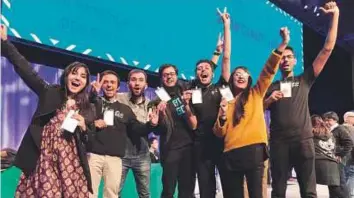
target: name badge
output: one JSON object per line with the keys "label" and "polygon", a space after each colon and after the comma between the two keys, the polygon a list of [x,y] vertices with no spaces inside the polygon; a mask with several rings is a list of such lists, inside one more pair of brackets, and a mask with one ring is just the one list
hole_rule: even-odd
{"label": "name badge", "polygon": [[168,102],[170,99],[171,101],[171,98],[167,92],[162,86],[162,88],[158,87],[157,88],[155,91],[156,95],[163,101]]}
{"label": "name badge", "polygon": [[104,111],[104,120],[107,126],[113,126],[114,124],[114,111],[112,110],[108,110]]}
{"label": "name badge", "polygon": [[74,133],[75,130],[78,125],[79,121],[75,119],[72,118],[72,117],[76,112],[74,110],[70,110],[68,113],[61,126],[61,129],[63,129],[72,133]]}
{"label": "name badge", "polygon": [[291,82],[281,82],[280,85],[280,90],[283,94],[283,98],[284,97],[288,98],[292,96],[292,87]]}
{"label": "name badge", "polygon": [[228,102],[234,99],[233,93],[232,92],[229,86],[224,86],[221,88],[219,88],[220,94],[221,92],[222,97],[226,99],[227,102],[228,100]]}
{"label": "name badge", "polygon": [[195,89],[193,89],[192,92],[192,104],[199,104],[203,103],[202,96],[202,92],[200,88],[199,89],[197,88]]}

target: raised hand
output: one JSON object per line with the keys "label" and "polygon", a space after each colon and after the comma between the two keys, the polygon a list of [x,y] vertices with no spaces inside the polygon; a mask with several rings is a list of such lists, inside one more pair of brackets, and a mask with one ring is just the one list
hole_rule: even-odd
{"label": "raised hand", "polygon": [[6,41],[8,37],[7,36],[7,27],[3,24],[1,24],[0,32],[1,34],[1,40],[5,41],[5,39]]}
{"label": "raised hand", "polygon": [[152,126],[156,126],[158,125],[159,117],[159,109],[157,108],[153,108],[152,111],[149,112],[148,117],[150,122]]}
{"label": "raised hand", "polygon": [[224,48],[224,39],[222,35],[222,33],[219,33],[218,39],[216,47],[216,51],[222,53]]}
{"label": "raised hand", "polygon": [[225,7],[223,12],[222,13],[218,7],[217,10],[217,11],[223,21],[224,25],[230,25],[230,16],[228,12],[227,14],[227,7]]}
{"label": "raised hand", "polygon": [[100,92],[103,82],[102,80],[101,82],[100,75],[101,74],[97,73],[97,76],[95,81],[91,82],[92,90],[98,94]]}
{"label": "raised hand", "polygon": [[339,13],[339,9],[335,1],[331,1],[327,3],[324,6],[319,8],[323,13],[328,14],[337,14]]}
{"label": "raised hand", "polygon": [[226,120],[226,113],[228,108],[228,104],[226,99],[224,98],[222,98],[220,105],[219,111],[219,115],[221,119]]}
{"label": "raised hand", "polygon": [[282,39],[282,43],[284,44],[288,44],[290,41],[290,32],[287,27],[282,27],[280,30],[280,35]]}

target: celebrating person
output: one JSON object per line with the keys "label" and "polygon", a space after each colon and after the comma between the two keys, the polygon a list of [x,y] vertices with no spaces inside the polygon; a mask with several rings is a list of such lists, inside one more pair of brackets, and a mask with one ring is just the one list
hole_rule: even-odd
{"label": "celebrating person", "polygon": [[267,134],[263,108],[263,98],[277,71],[283,53],[290,39],[288,28],[281,28],[280,33],[282,38],[282,42],[276,50],[272,52],[270,57],[266,63],[255,86],[252,87],[252,78],[247,68],[242,66],[235,68],[231,75],[230,82],[230,86],[235,98],[228,103],[224,98],[220,105],[218,118],[214,127],[214,133],[218,136],[224,138],[224,152],[222,157],[223,169],[224,173],[222,182],[223,188],[223,196],[226,198],[244,198],[243,183],[246,177],[249,196],[251,198],[262,198],[262,179],[264,168],[264,161],[268,158],[267,151]]}
{"label": "celebrating person", "polygon": [[264,107],[270,110],[271,123],[270,124],[270,153],[272,184],[272,197],[283,198],[286,196],[286,191],[288,176],[288,172],[294,167],[299,185],[300,189],[301,197],[316,197],[315,156],[312,130],[308,104],[308,95],[312,85],[323,69],[336,43],[339,13],[338,7],[335,2],[330,2],[320,9],[331,18],[327,38],[322,49],[310,67],[306,68],[304,72],[298,76],[294,76],[293,69],[297,62],[294,51],[290,46],[284,52],[280,65],[280,69],[282,76],[282,80],[274,82],[267,91],[267,98],[264,102]]}
{"label": "celebrating person", "polygon": [[74,62],[66,67],[60,81],[60,85],[50,85],[43,80],[33,69],[29,62],[20,54],[7,38],[7,31],[5,26],[1,26],[1,45],[3,55],[14,65],[14,69],[31,90],[39,97],[38,105],[31,122],[23,138],[15,159],[14,165],[20,168],[23,172],[16,190],[15,197],[74,197],[85,198],[89,196],[89,191],[92,191],[90,175],[86,154],[85,143],[87,138],[87,134],[90,133],[89,123],[93,121],[95,115],[93,110],[90,105],[87,94],[86,89],[89,84],[89,78],[90,74],[88,68],[85,64],[78,62]]}

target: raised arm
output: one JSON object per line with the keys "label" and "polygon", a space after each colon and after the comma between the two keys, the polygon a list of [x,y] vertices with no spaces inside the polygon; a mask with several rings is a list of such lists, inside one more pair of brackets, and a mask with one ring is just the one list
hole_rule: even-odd
{"label": "raised arm", "polygon": [[339,14],[339,10],[335,2],[333,1],[326,3],[325,6],[320,8],[323,12],[324,13],[330,16],[330,21],[329,28],[327,36],[325,43],[323,47],[317,56],[313,63],[314,76],[316,77],[320,74],[324,67],[327,61],[331,54],[336,42],[337,36],[338,26]]}
{"label": "raised arm", "polygon": [[228,12],[227,14],[227,10],[225,6],[223,14],[218,8],[217,10],[219,14],[223,21],[224,27],[224,50],[222,62],[222,76],[226,82],[228,82],[230,77],[230,67],[231,61],[230,63],[231,57],[231,35],[230,20],[230,16]]}
{"label": "raised arm", "polygon": [[223,44],[224,46],[223,35],[222,37],[221,33],[219,33],[218,40],[217,42],[215,52],[214,50],[213,55],[211,59],[212,62],[217,65],[218,64],[219,58],[223,51]]}
{"label": "raised arm", "polygon": [[7,35],[7,30],[6,26],[2,25],[1,26],[0,30],[1,32],[1,44],[2,54],[14,65],[14,69],[25,83],[26,83],[28,87],[38,95],[49,85],[37,74],[39,73],[35,72],[30,63],[21,55],[13,44],[8,40]]}
{"label": "raised arm", "polygon": [[278,47],[277,50],[273,51],[271,55],[267,61],[258,79],[257,83],[255,87],[256,91],[263,97],[265,96],[267,90],[271,84],[278,69],[280,61],[281,61],[283,51],[284,51],[288,44],[290,40],[290,34],[289,30],[285,27],[284,27],[280,29],[280,34],[282,38],[282,41]]}

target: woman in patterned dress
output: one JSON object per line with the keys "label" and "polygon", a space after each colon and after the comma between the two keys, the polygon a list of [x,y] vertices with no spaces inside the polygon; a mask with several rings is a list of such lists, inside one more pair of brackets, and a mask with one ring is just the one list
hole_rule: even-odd
{"label": "woman in patterned dress", "polygon": [[[14,69],[31,90],[35,92],[39,99],[36,111],[20,145],[14,164],[23,171],[16,192],[15,197],[23,197],[27,198],[36,197],[88,197],[91,190],[90,174],[86,157],[85,144],[88,135],[91,131],[88,123],[93,121],[94,115],[87,96],[86,89],[89,84],[89,71],[86,65],[82,63],[75,62],[66,67],[61,79],[60,85],[50,85],[43,80],[32,68],[30,64],[7,39],[7,34],[6,27],[2,25],[1,30],[1,40],[2,54],[14,65]],[[60,128],[70,109],[76,111],[72,118],[78,120],[78,125],[73,133]]]}

